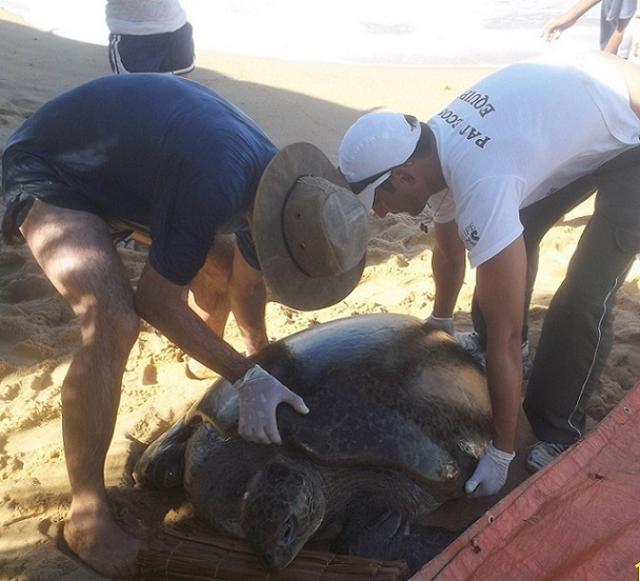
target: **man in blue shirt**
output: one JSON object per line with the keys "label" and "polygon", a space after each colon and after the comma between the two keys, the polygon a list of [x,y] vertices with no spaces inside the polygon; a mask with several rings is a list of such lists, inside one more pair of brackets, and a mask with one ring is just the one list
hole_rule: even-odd
{"label": "man in blue shirt", "polygon": [[[275,412],[279,403],[287,403],[300,413],[309,412],[301,398],[228,344],[188,306],[189,290],[207,315],[209,281],[228,291],[230,303],[251,352],[267,342],[264,319],[265,291],[263,275],[274,299],[296,308],[314,309],[338,302],[352,290],[361,276],[368,236],[367,213],[328,160],[310,144],[294,144],[279,151],[250,118],[215,93],[196,83],[163,75],[141,74],[100,78],[57,97],[35,112],[9,139],[3,155],[3,193],[6,209],[1,232],[8,243],[25,239],[39,265],[79,318],[82,341],[62,385],[63,439],[73,501],[63,534],[67,543],[77,555],[102,574],[113,577],[131,575],[139,543],[119,527],[110,511],[104,484],[104,463],[115,425],[123,372],[142,317],[194,358],[232,382],[239,391],[239,433],[250,441],[280,444]],[[124,230],[147,234],[150,240],[148,259],[134,292],[113,244],[113,232]],[[231,268],[221,268],[215,240],[220,233],[235,233],[238,242]]]}

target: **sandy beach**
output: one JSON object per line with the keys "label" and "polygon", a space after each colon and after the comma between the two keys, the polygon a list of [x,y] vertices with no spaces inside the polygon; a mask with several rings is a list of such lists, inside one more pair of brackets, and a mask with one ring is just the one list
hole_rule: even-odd
{"label": "sandy beach", "polygon": [[[55,535],[70,503],[62,443],[60,416],[60,387],[73,352],[79,343],[79,332],[70,310],[52,288],[25,247],[0,245],[0,579],[84,581],[101,578],[56,549]],[[292,62],[200,52],[191,78],[219,92],[251,115],[280,146],[300,140],[314,142],[335,162],[338,143],[345,129],[364,112],[379,109],[401,110],[426,120],[491,69],[456,67],[384,67]],[[166,512],[175,506],[175,499],[134,489],[129,471],[143,444],[163,432],[212,382],[190,378],[186,371],[187,356],[145,323],[127,364],[116,431],[107,461],[106,478],[116,514],[129,529],[145,534],[159,527]],[[349,297],[331,308],[302,313],[272,302],[267,307],[268,336],[275,340],[320,322],[363,313],[396,312],[425,317],[430,313],[434,290],[430,266],[433,241],[428,210],[418,217],[394,216],[372,220],[373,235],[363,280]],[[84,81],[110,74],[105,47],[62,38],[30,28],[16,16],[0,9],[0,148],[12,131],[46,100]],[[599,389],[588,405],[591,423],[600,420],[640,379],[640,267],[637,261],[619,294],[615,317],[615,343]],[[589,200],[557,224],[544,240],[530,320],[532,348],[536,345],[549,300],[561,280],[592,207]],[[469,523],[486,509],[488,501],[463,500],[435,515],[433,521],[455,527]],[[469,330],[474,272],[468,269],[455,316],[457,330]],[[146,258],[144,250],[119,250],[134,285]],[[520,453],[513,466],[506,493],[527,476]],[[232,320],[225,338],[239,350],[243,347]],[[532,439],[522,418],[518,448],[521,452]]]}

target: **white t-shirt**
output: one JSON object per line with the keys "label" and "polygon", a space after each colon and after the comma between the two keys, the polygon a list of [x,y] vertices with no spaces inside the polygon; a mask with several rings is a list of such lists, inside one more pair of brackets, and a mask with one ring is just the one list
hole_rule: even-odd
{"label": "white t-shirt", "polygon": [[435,213],[434,221],[442,223],[456,219],[459,235],[468,250],[470,263],[474,268],[496,255],[519,236],[523,229],[519,219],[519,210],[540,200],[578,178],[591,172],[620,153],[640,144],[640,121],[631,108],[626,83],[618,71],[599,54],[590,54],[568,60],[558,57],[528,61],[506,67],[483,80],[457,98],[428,123],[434,133],[447,189],[431,197],[429,204]]}
{"label": "white t-shirt", "polygon": [[111,33],[131,35],[145,35],[172,32],[182,27],[187,21],[186,13],[178,0],[108,0],[106,6],[106,23]]}

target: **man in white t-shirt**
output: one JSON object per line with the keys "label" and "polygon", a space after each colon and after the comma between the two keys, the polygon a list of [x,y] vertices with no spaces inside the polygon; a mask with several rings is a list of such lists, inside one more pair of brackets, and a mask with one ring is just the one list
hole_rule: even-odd
{"label": "man in white t-shirt", "polygon": [[610,324],[614,298],[640,246],[640,66],[600,53],[564,61],[530,61],[509,66],[486,78],[462,94],[426,124],[400,113],[371,113],[361,117],[346,133],[339,150],[339,165],[348,182],[366,206],[382,217],[388,212],[418,214],[428,202],[435,213],[435,246],[432,262],[436,291],[430,322],[453,334],[452,315],[464,276],[466,248],[471,265],[477,269],[477,299],[485,323],[486,369],[493,409],[494,438],[465,487],[468,493],[487,495],[497,493],[505,483],[514,448],[522,375],[522,331],[537,266],[537,252],[540,239],[559,217],[597,189],[596,208],[571,261],[566,278],[549,307],[528,386],[524,408],[539,441],[529,453],[527,464],[534,471],[552,460],[584,433],[584,406],[606,360],[611,341]]}

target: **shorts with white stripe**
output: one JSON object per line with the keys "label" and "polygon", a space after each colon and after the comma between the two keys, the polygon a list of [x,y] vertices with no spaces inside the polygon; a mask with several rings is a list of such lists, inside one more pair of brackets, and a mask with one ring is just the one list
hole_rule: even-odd
{"label": "shorts with white stripe", "polygon": [[110,34],[109,41],[109,60],[113,72],[119,74],[150,72],[177,74],[186,74],[194,69],[194,44],[191,24],[187,23],[176,31],[166,33],[146,35],[134,35]]}

